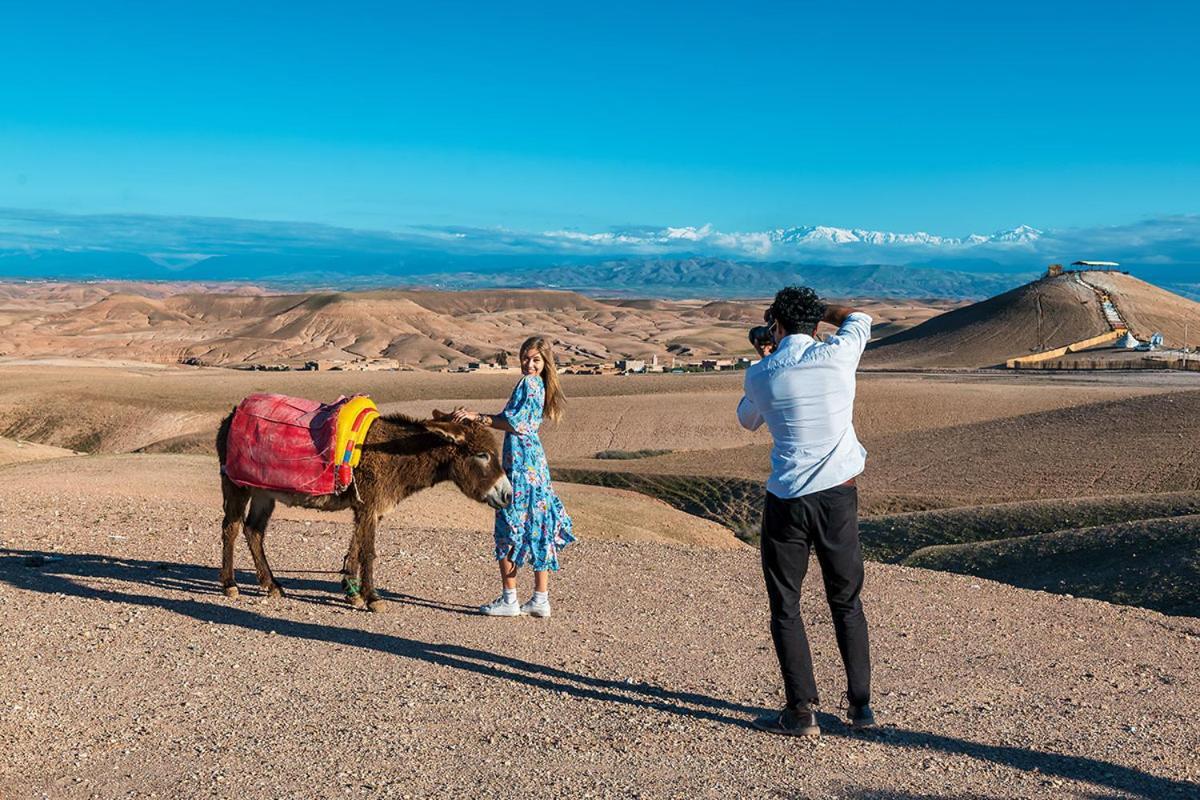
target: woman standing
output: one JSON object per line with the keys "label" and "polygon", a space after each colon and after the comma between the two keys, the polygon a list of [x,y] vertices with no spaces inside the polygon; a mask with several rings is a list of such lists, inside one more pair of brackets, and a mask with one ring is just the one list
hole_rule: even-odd
{"label": "woman standing", "polygon": [[[499,565],[503,591],[499,598],[481,607],[481,613],[492,616],[516,616],[523,614],[547,618],[552,614],[548,593],[549,572],[558,570],[557,552],[574,541],[571,520],[551,485],[548,463],[537,432],[544,417],[556,422],[561,417],[564,397],[560,389],[552,351],[548,342],[542,337],[532,337],[523,343],[520,350],[522,376],[503,411],[497,415],[482,414],[461,407],[452,415],[455,421],[477,421],[505,432],[503,447],[503,466],[513,487],[513,499],[510,505],[497,511],[494,530],[495,552]],[[520,606],[517,602],[517,570],[527,562],[532,564],[534,572],[533,598]]]}

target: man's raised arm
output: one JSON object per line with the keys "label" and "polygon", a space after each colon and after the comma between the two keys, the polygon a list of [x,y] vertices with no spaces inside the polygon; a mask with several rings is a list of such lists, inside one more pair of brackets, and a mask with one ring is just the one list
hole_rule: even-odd
{"label": "man's raised arm", "polygon": [[869,315],[860,310],[845,306],[828,305],[821,321],[834,326],[838,329],[835,337],[829,342],[844,345],[853,343],[856,354],[860,357],[870,340],[872,319]]}
{"label": "man's raised arm", "polygon": [[840,329],[851,314],[858,313],[865,313],[856,309],[845,306],[828,305],[821,321]]}

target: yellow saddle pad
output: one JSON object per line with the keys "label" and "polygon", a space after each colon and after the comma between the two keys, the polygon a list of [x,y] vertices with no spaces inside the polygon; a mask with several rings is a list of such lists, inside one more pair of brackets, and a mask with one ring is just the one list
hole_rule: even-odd
{"label": "yellow saddle pad", "polygon": [[338,466],[352,468],[358,465],[361,457],[361,448],[371,425],[380,415],[374,402],[368,396],[354,396],[344,403],[339,411],[336,426],[336,441],[335,458]]}

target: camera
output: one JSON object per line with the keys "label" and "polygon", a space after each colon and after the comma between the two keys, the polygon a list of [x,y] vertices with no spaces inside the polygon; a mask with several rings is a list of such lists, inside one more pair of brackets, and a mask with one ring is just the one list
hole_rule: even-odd
{"label": "camera", "polygon": [[751,328],[749,331],[749,340],[751,345],[759,350],[773,346],[775,344],[771,326],[767,325],[760,325]]}
{"label": "camera", "polygon": [[764,311],[763,317],[765,324],[753,327],[749,330],[748,337],[751,345],[762,354],[765,350],[773,349],[775,345],[774,335],[772,330],[774,321],[772,312],[770,308]]}

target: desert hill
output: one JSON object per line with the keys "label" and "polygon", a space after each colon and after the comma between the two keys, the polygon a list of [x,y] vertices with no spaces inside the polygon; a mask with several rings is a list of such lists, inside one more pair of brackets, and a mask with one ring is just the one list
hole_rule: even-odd
{"label": "desert hill", "polygon": [[972,368],[1002,365],[1006,360],[1071,344],[1109,331],[1096,291],[1107,291],[1137,337],[1145,339],[1158,330],[1164,333],[1168,346],[1183,346],[1185,327],[1200,332],[1200,304],[1121,273],[1089,272],[1082,275],[1071,273],[1040,279],[994,297],[947,313],[873,343],[862,361],[866,367],[907,368],[945,367]]}
{"label": "desert hill", "polygon": [[[272,294],[257,288],[156,284],[0,284],[0,356],[34,358],[66,356],[171,363],[190,358],[211,365],[341,363],[378,361],[434,369],[516,352],[522,340],[537,332],[555,339],[563,361],[610,361],[617,358],[694,358],[751,354],[745,330],[761,321],[763,303],[597,299],[574,292],[546,290],[481,290],[453,292],[418,289]],[[884,329],[904,328],[928,319],[951,304],[941,301],[874,302],[871,309]]]}

